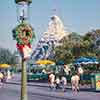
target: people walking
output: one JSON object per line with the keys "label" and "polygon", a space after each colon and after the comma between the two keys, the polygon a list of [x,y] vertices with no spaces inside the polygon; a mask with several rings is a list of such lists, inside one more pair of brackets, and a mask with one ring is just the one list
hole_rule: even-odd
{"label": "people walking", "polygon": [[65,74],[68,75],[69,75],[71,70],[68,66],[69,65],[64,65],[63,68]]}
{"label": "people walking", "polygon": [[0,71],[0,86],[1,88],[3,83],[2,82],[3,75]]}
{"label": "people walking", "polygon": [[60,89],[60,81],[59,77],[56,77],[55,83],[56,85],[56,89]]}
{"label": "people walking", "polygon": [[72,76],[71,79],[72,91],[77,91],[75,92],[79,91],[79,81],[80,79],[78,75],[76,74]]}
{"label": "people walking", "polygon": [[62,76],[61,79],[62,87],[62,91],[63,89],[64,93],[67,85],[67,81],[66,77]]}
{"label": "people walking", "polygon": [[7,80],[7,76],[5,72],[2,72],[3,76],[3,78],[1,80],[3,87],[4,85]]}
{"label": "people walking", "polygon": [[55,75],[52,73],[50,73],[49,78],[49,84],[51,85],[49,85],[51,89],[54,89],[55,87]]}

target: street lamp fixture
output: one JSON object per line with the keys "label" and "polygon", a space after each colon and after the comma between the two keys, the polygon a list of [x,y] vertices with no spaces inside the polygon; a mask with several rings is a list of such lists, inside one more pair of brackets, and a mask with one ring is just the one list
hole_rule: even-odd
{"label": "street lamp fixture", "polygon": [[15,0],[15,3],[23,2],[23,1],[28,3],[28,4],[32,3],[32,0]]}
{"label": "street lamp fixture", "polygon": [[28,11],[30,3],[32,3],[32,0],[15,0],[15,2],[17,5],[17,18],[18,22],[25,21],[28,19]]}

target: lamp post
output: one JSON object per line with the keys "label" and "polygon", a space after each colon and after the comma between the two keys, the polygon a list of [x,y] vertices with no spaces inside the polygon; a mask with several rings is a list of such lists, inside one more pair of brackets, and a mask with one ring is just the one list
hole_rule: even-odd
{"label": "lamp post", "polygon": [[22,66],[21,82],[21,98],[19,99],[23,100],[27,100],[27,74],[26,63],[27,57],[28,59],[32,50],[31,49],[31,43],[34,37],[34,35],[32,27],[27,23],[28,21],[27,22],[28,18],[28,9],[31,2],[32,4],[32,0],[15,0],[15,2],[17,5],[17,13],[18,13],[17,17],[18,15],[17,19],[19,23],[16,28],[14,28],[12,32],[13,32],[13,37],[17,42],[16,46],[17,46],[18,51],[19,51],[22,58],[22,62],[21,66]]}

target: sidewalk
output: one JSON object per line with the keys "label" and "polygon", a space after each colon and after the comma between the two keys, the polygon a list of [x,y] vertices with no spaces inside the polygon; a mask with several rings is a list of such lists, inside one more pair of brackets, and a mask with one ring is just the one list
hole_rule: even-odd
{"label": "sidewalk", "polygon": [[[10,84],[20,85],[21,83],[21,75],[19,74],[15,74],[12,78],[13,79],[6,80],[8,81],[5,83]],[[27,85],[30,86],[34,86],[45,87],[49,87],[49,86],[47,82],[43,82],[34,81],[30,82],[27,82]]]}
{"label": "sidewalk", "polygon": [[[9,80],[5,83],[10,84],[21,85],[21,75],[20,74],[16,74],[12,77],[13,78]],[[49,84],[47,82],[41,81],[42,82],[38,81],[33,81],[31,82],[27,82],[27,86],[31,86],[42,87],[49,87]],[[80,86],[80,90],[85,91],[91,91],[92,93],[91,87],[84,86]],[[69,83],[66,87],[67,89],[71,89],[71,85]]]}

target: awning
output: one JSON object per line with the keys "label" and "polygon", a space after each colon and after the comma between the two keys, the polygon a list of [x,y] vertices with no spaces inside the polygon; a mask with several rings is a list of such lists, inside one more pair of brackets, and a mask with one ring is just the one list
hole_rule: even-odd
{"label": "awning", "polygon": [[44,64],[45,65],[50,64],[54,64],[56,63],[50,60],[39,60],[35,62],[37,63],[35,64]]}
{"label": "awning", "polygon": [[0,64],[0,68],[9,68],[11,66],[8,64]]}

